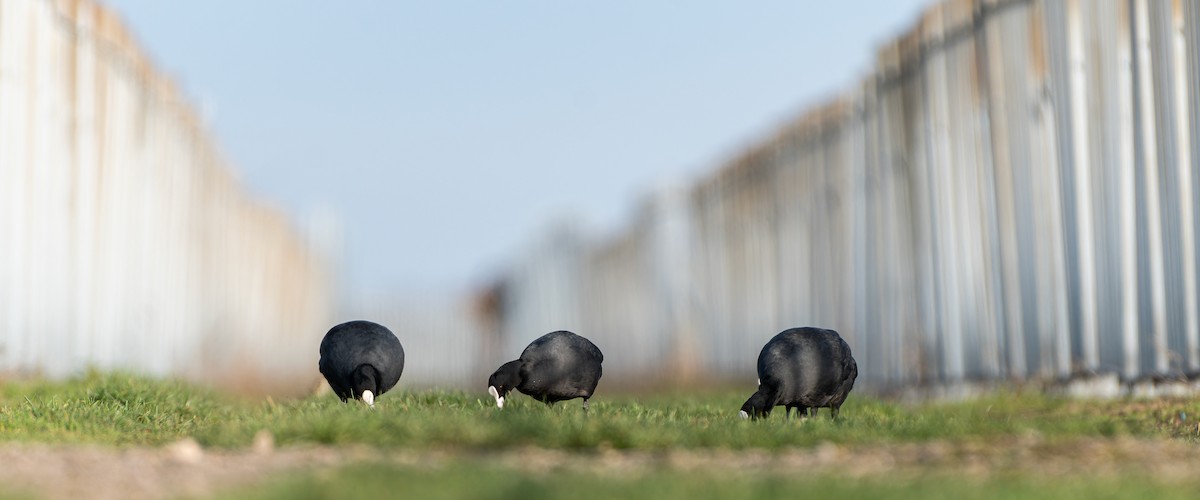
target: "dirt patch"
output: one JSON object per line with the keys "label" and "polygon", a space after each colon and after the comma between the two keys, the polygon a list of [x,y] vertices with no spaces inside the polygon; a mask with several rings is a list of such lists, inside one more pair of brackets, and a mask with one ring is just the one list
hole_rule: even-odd
{"label": "dirt patch", "polygon": [[1168,480],[1182,480],[1195,476],[1200,458],[1200,447],[1174,441],[1125,439],[1052,442],[1031,436],[986,442],[935,442],[852,446],[825,444],[812,448],[776,451],[754,450],[702,450],[626,451],[605,449],[583,452],[528,448],[499,451],[454,451],[378,450],[366,447],[275,447],[263,440],[251,449],[234,451],[204,450],[189,439],[166,447],[117,449],[95,446],[62,446],[31,444],[0,444],[0,482],[6,492],[29,493],[46,498],[134,499],[207,496],[255,483],[284,472],[335,468],[361,462],[384,462],[406,467],[437,469],[452,463],[486,464],[538,474],[567,470],[620,477],[635,477],[667,471],[702,471],[719,474],[758,476],[774,474],[833,474],[865,478],[892,473],[947,473],[984,477],[999,473],[1017,473],[1038,476],[1137,474]]}
{"label": "dirt patch", "polygon": [[757,450],[676,450],[657,452],[603,450],[596,453],[579,454],[556,450],[534,449],[516,450],[479,458],[495,461],[507,467],[541,473],[547,473],[565,469],[620,476],[634,476],[667,470],[750,475],[765,474],[833,474],[851,477],[866,477],[892,473],[921,473],[934,472],[981,477],[1002,473],[1028,474],[1035,476],[1138,474],[1168,480],[1194,478],[1200,468],[1200,447],[1175,441],[1124,439],[1102,440],[1094,439],[1051,442],[1034,436],[986,442],[933,442],[850,446],[827,443],[811,448],[775,451]]}
{"label": "dirt patch", "polygon": [[60,446],[29,444],[0,446],[0,482],[8,492],[29,493],[45,498],[141,499],[186,496],[207,496],[231,487],[249,484],[285,470],[335,466],[357,460],[370,459],[369,454],[361,450],[322,448],[301,448],[274,450],[264,453],[260,451],[220,452],[202,450],[190,440],[163,448],[136,448],[118,449],[96,446]]}

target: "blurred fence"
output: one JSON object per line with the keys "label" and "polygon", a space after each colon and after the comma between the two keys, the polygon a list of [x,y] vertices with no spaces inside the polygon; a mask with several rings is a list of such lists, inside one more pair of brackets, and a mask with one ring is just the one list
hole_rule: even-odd
{"label": "blurred fence", "polygon": [[1193,374],[1200,369],[1196,246],[1200,217],[1200,44],[1200,2],[1180,0],[958,0],[931,7],[911,31],[880,49],[875,70],[842,98],[810,112],[696,184],[663,190],[653,196],[629,229],[603,242],[560,228],[538,243],[486,295],[499,295],[488,315],[510,359],[531,339],[552,329],[569,328],[592,338],[606,353],[606,376],[692,375],[753,377],[754,362],[763,342],[787,326],[818,325],[837,329],[848,339],[859,362],[861,383],[882,387],[1067,376],[1110,371],[1130,380],[1144,376]]}
{"label": "blurred fence", "polygon": [[316,346],[328,325],[331,297],[325,264],[281,215],[250,200],[228,170],[212,140],[170,81],[155,70],[112,13],[89,0],[0,0],[0,370],[62,376],[88,367],[129,369],[146,373],[181,375],[214,382],[249,380],[296,381],[295,375],[316,373]]}

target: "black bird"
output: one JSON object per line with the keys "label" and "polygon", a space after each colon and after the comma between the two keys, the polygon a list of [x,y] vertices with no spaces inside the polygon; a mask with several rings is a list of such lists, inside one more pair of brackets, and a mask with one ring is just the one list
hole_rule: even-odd
{"label": "black bird", "polygon": [[359,398],[373,408],[375,398],[394,387],[400,378],[404,367],[405,354],[399,339],[386,327],[372,322],[359,320],[343,323],[333,327],[325,336],[320,345],[319,369],[333,390],[343,402],[350,398]]}
{"label": "black bird", "polygon": [[778,334],[765,345],[758,358],[757,369],[760,384],[757,391],[742,405],[740,417],[767,417],[774,406],[785,405],[788,417],[794,407],[799,416],[806,416],[810,407],[814,417],[819,407],[830,407],[833,419],[838,416],[839,410],[852,388],[858,372],[856,363],[847,344],[836,331],[810,327],[788,329]]}
{"label": "black bird", "polygon": [[602,374],[603,354],[593,343],[583,337],[568,331],[556,331],[538,338],[525,348],[519,359],[505,363],[489,377],[488,393],[495,398],[498,407],[503,408],[506,396],[511,390],[516,389],[547,404],[582,397],[584,410],[588,410],[588,400],[592,396]]}

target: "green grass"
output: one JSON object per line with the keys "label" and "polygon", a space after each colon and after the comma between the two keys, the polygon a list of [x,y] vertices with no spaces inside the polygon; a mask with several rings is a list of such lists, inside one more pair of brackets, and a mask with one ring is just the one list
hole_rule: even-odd
{"label": "green grass", "polygon": [[764,421],[742,421],[735,415],[747,394],[682,394],[639,397],[597,396],[586,415],[575,400],[548,407],[522,395],[513,396],[504,410],[496,409],[487,395],[440,391],[389,393],[379,398],[374,411],[359,403],[343,404],[331,395],[281,402],[239,400],[177,382],[157,381],[120,374],[92,374],[66,382],[11,383],[0,388],[0,440],[57,443],[94,443],[114,445],[162,445],[190,435],[206,446],[237,447],[248,445],[257,431],[267,429],[279,443],[362,444],[380,447],[449,447],[459,449],[491,449],[525,446],[568,449],[766,448],[806,447],[822,443],[865,444],[946,440],[980,440],[1033,434],[1046,439],[1130,436],[1198,441],[1200,402],[1188,400],[1076,402],[1027,393],[1002,393],[967,403],[906,405],[852,395],[837,421],[829,419],[827,409],[818,418],[788,421],[780,410]]}
{"label": "green grass", "polygon": [[943,474],[891,474],[866,478],[852,478],[828,474],[726,474],[707,472],[658,471],[652,474],[620,476],[580,472],[531,473],[489,465],[459,463],[441,469],[429,470],[373,464],[366,464],[312,474],[294,475],[254,487],[226,493],[221,498],[249,499],[398,498],[446,499],[532,499],[569,498],[578,500],[620,498],[651,498],[657,500],[712,498],[735,499],[783,498],[972,499],[1123,499],[1127,498],[1192,499],[1200,489],[1200,480],[1164,481],[1133,475],[1102,477],[1067,476],[1050,479],[1025,475],[1002,475],[985,478],[960,477]]}
{"label": "green grass", "polygon": [[[933,439],[962,440],[1033,434],[1048,438],[1135,436],[1167,437],[1175,430],[1169,423],[1174,410],[1161,409],[1154,413],[1109,413],[1090,407],[1029,395],[999,395],[972,403],[922,406],[914,408],[863,398],[851,399],[836,422],[825,415],[802,421],[784,419],[782,413],[764,421],[741,421],[735,414],[741,403],[739,395],[680,396],[596,401],[587,415],[576,404],[568,403],[549,407],[527,398],[517,398],[501,412],[481,397],[459,393],[430,392],[386,395],[372,412],[359,405],[342,405],[332,398],[308,400],[260,408],[197,433],[203,443],[225,446],[248,442],[257,429],[270,429],[281,443],[316,442],[326,444],[364,443],[384,447],[445,446],[484,448],[523,446],[575,449],[606,447],[618,449],[720,448],[761,448],[774,449],[823,443],[858,444],[921,441]],[[1178,402],[1183,411],[1200,414],[1196,403]]]}
{"label": "green grass", "polygon": [[237,405],[210,392],[175,381],[156,381],[117,374],[105,375],[93,373],[78,379],[58,383],[44,382],[21,382],[4,384],[0,390],[0,440],[57,443],[97,443],[119,445],[161,444],[202,432],[235,415],[246,415],[250,407]]}
{"label": "green grass", "polygon": [[[1110,442],[1115,445],[1099,453],[1121,453],[1123,438],[1132,437],[1151,451],[1167,441],[1200,444],[1200,399],[1072,401],[1029,392],[1001,392],[972,402],[909,405],[853,394],[835,422],[824,409],[817,418],[786,420],[780,410],[764,421],[740,421],[736,412],[750,392],[681,393],[646,396],[598,395],[586,415],[576,400],[549,407],[522,395],[514,395],[504,410],[497,409],[484,391],[399,391],[380,396],[373,411],[360,403],[342,404],[332,395],[282,401],[239,399],[176,381],[159,381],[122,374],[91,374],[66,382],[10,382],[0,385],[0,442],[158,446],[190,436],[210,448],[243,448],[262,430],[270,431],[279,445],[365,445],[378,449],[383,462],[353,465],[331,470],[303,471],[227,494],[234,498],[324,498],[354,496],[433,498],[755,498],[788,496],[910,498],[1195,498],[1200,479],[1147,474],[1181,459],[1179,448],[1161,464],[1124,464],[1101,455],[1099,464],[1118,463],[1116,472],[1095,472],[1075,453],[1080,443]],[[836,444],[851,456],[892,444],[931,442],[956,444],[948,458],[856,478],[828,468],[819,471],[747,470],[744,463],[759,454]],[[659,458],[644,469],[619,474],[590,471],[586,465],[613,453],[631,449],[660,458],[664,450],[732,453],[743,460],[741,467],[726,472],[719,461],[697,469],[678,468]],[[571,457],[584,457],[584,465],[547,470],[513,465],[527,450],[563,450]],[[986,475],[962,474],[954,453],[998,449],[984,456]],[[422,456],[429,451],[444,457],[434,465],[398,465],[386,456]],[[1041,460],[1075,463],[1065,472],[1042,472]],[[917,456],[899,450],[892,455],[902,461]]]}

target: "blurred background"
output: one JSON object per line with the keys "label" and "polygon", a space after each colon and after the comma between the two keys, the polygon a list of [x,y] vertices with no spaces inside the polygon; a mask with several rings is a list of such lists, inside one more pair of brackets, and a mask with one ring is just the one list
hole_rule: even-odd
{"label": "blurred background", "polygon": [[270,392],[304,391],[318,384],[317,344],[332,324],[365,317],[392,328],[409,353],[402,385],[479,388],[488,373],[545,332],[565,328],[591,338],[606,354],[606,383],[655,385],[754,380],[754,360],[764,341],[789,326],[816,325],[840,330],[860,362],[859,386],[878,390],[1113,374],[1127,381],[1187,377],[1200,370],[1196,237],[1200,234],[1200,5],[1182,0],[1003,0],[692,3],[685,7],[622,2],[580,6],[535,3],[336,5],[315,1],[167,2],[144,0],[0,0],[0,373],[62,377],[91,368],[128,370]]}

